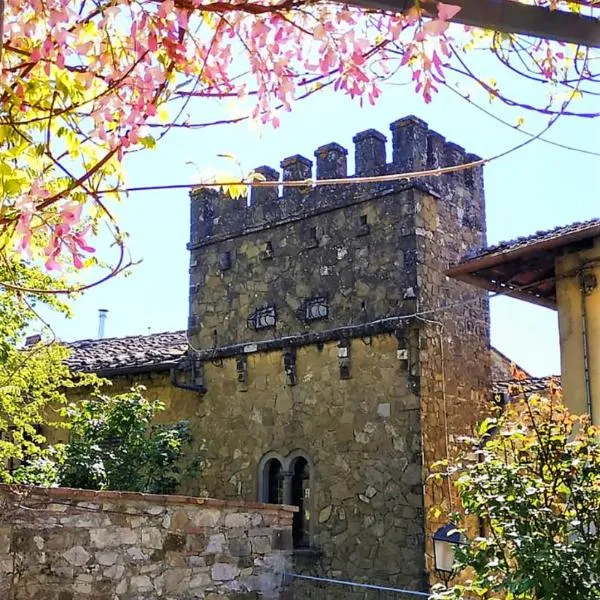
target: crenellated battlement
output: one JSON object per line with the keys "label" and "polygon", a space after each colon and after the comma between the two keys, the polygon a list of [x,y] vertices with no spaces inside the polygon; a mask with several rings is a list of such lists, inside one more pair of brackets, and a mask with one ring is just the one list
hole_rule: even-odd
{"label": "crenellated battlement", "polygon": [[[339,185],[284,187],[252,187],[249,199],[234,199],[209,187],[192,191],[192,222],[190,246],[203,245],[213,239],[236,235],[282,222],[299,219],[303,216],[346,206],[388,191],[411,187],[421,187],[443,199],[451,199],[459,188],[467,191],[475,206],[479,205],[483,192],[483,175],[481,167],[449,174],[388,182],[352,183],[355,178],[414,172],[463,164],[477,160],[477,156],[467,153],[464,148],[447,140],[440,134],[428,128],[428,124],[412,115],[393,121],[390,126],[392,147],[391,162],[387,162],[386,135],[374,129],[359,132],[353,137],[355,170],[354,175],[348,175],[348,150],[334,141],[316,149],[313,160],[298,154],[282,159],[279,172],[270,166],[262,166],[255,169],[267,181],[280,182],[333,179],[348,179],[349,184]],[[471,212],[468,205],[463,207],[466,214]]]}

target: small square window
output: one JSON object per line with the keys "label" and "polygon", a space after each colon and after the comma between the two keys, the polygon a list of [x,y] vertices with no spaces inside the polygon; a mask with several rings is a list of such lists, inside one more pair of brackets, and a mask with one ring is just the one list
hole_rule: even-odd
{"label": "small square window", "polygon": [[307,322],[325,319],[328,317],[328,299],[324,295],[306,300],[304,304],[304,320]]}
{"label": "small square window", "polygon": [[228,251],[221,253],[219,257],[219,267],[220,271],[225,271],[230,269],[231,267],[231,253]]}
{"label": "small square window", "polygon": [[276,321],[276,309],[274,305],[256,309],[247,319],[247,326],[251,329],[257,330],[275,327]]}
{"label": "small square window", "polygon": [[314,248],[319,246],[319,242],[317,226],[314,227],[309,227],[304,230],[303,237],[303,241],[305,248]]}
{"label": "small square window", "polygon": [[269,241],[264,244],[264,248],[261,252],[260,256],[262,260],[269,260],[273,258],[274,254],[272,243]]}
{"label": "small square window", "polygon": [[359,217],[358,221],[357,232],[357,237],[368,235],[370,232],[370,226],[368,222],[368,218],[366,214],[364,214]]}

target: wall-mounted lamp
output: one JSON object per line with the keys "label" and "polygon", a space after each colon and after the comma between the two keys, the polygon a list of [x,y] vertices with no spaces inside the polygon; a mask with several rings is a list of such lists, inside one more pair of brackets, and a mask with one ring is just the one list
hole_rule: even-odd
{"label": "wall-mounted lamp", "polygon": [[460,533],[454,524],[447,524],[436,531],[433,535],[434,565],[435,571],[446,587],[451,579],[455,576],[456,572],[454,565],[455,563],[455,550],[457,546],[463,542]]}

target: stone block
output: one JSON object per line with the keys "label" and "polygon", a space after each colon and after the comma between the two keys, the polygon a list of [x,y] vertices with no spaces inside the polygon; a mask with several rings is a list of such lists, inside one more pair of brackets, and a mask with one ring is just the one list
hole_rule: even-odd
{"label": "stone block", "polygon": [[271,541],[271,537],[263,536],[251,537],[251,543],[252,553],[257,554],[266,554],[271,552],[272,548]]}
{"label": "stone block", "polygon": [[114,551],[105,551],[101,552],[96,552],[95,555],[96,562],[101,565],[108,566],[113,565],[117,560],[118,554]]}
{"label": "stone block", "polygon": [[161,532],[159,528],[155,527],[147,527],[141,529],[141,539],[142,547],[155,549],[159,549],[163,548],[163,537]]}
{"label": "stone block", "polygon": [[137,562],[143,562],[147,560],[147,555],[140,547],[134,546],[126,549],[126,554],[132,561]]}
{"label": "stone block", "polygon": [[250,542],[247,538],[241,537],[229,540],[228,545],[228,549],[231,556],[238,557],[242,557],[251,555],[252,550]]}
{"label": "stone block", "polygon": [[131,577],[129,589],[134,592],[141,593],[150,592],[154,591],[154,587],[150,578],[146,575],[139,575]]}
{"label": "stone block", "polygon": [[[174,512],[171,517],[167,526],[171,529],[178,530],[184,530],[188,528],[190,523],[190,519],[188,513],[182,510]],[[198,519],[194,522],[194,526],[201,526],[198,524],[199,516],[198,514]],[[164,525],[164,519],[163,521],[163,527]]]}
{"label": "stone block", "polygon": [[236,528],[240,528],[245,529],[249,528],[251,524],[251,520],[249,515],[245,513],[229,513],[225,515],[225,527],[229,529]]}
{"label": "stone block", "polygon": [[168,596],[173,594],[177,597],[183,597],[188,590],[189,584],[191,579],[191,575],[189,570],[185,568],[175,568],[173,569],[168,569],[162,574],[163,578],[163,589]]}
{"label": "stone block", "polygon": [[205,588],[211,586],[212,582],[211,577],[209,573],[201,573],[193,576],[192,577],[189,582],[189,589],[192,591],[199,589]]}
{"label": "stone block", "polygon": [[221,533],[212,535],[208,539],[208,543],[206,546],[206,553],[220,554],[223,553],[225,545],[225,535]]}
{"label": "stone block", "polygon": [[89,560],[91,556],[83,547],[79,546],[75,546],[62,554],[63,558],[71,565],[76,566],[82,566],[86,564]]}
{"label": "stone block", "polygon": [[236,566],[231,564],[225,563],[216,563],[212,566],[211,573],[212,580],[217,581],[229,581],[234,579],[240,574],[240,569]]}
{"label": "stone block", "polygon": [[113,565],[103,571],[103,576],[109,579],[117,581],[121,580],[125,572],[125,567],[122,565]]}
{"label": "stone block", "polygon": [[192,523],[194,527],[215,527],[218,523],[221,516],[221,511],[217,509],[208,509],[204,508],[194,512],[192,518]]}

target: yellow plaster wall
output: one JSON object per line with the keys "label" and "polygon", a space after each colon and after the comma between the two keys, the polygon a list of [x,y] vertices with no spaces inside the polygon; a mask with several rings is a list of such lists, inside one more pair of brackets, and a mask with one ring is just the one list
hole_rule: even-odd
{"label": "yellow plaster wall", "polygon": [[[157,399],[162,401],[165,405],[165,411],[157,414],[157,422],[166,423],[174,422],[183,419],[193,419],[199,401],[200,395],[196,393],[173,387],[170,382],[170,376],[168,372],[130,376],[122,376],[113,378],[109,385],[103,386],[101,392],[108,395],[114,395],[129,391],[134,385],[143,385],[146,389],[145,394],[147,398],[152,400]],[[63,429],[55,427],[44,427],[42,432],[50,444],[67,440],[68,433]],[[76,402],[86,396],[85,392],[78,391],[69,397],[70,401]],[[50,409],[49,421],[57,421],[59,417],[55,410]]]}
{"label": "yellow plaster wall", "polygon": [[600,426],[600,237],[594,241],[594,247],[567,254],[556,259],[555,265],[557,279],[556,283],[561,355],[561,377],[565,403],[572,412],[579,414],[588,412],[586,393],[586,379],[584,365],[584,344],[582,320],[582,294],[580,288],[579,272],[583,269],[595,275],[599,285],[588,295],[584,296],[585,308],[587,315],[587,330],[589,353],[589,369],[593,422]]}

